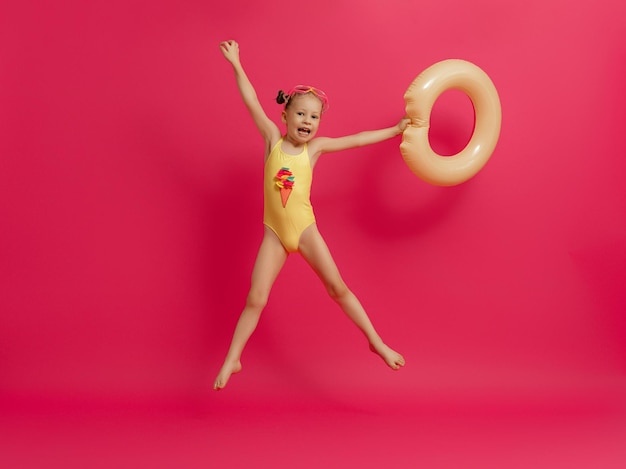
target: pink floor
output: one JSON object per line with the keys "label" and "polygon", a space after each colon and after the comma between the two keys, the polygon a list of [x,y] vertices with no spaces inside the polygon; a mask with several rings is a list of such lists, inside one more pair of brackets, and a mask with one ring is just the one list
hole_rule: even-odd
{"label": "pink floor", "polygon": [[4,397],[0,430],[1,467],[16,469],[45,468],[253,468],[262,467],[285,468],[534,468],[622,468],[626,466],[626,401],[622,388],[596,395],[508,398],[449,400],[436,398],[383,402],[351,402],[346,398],[282,396],[280,400],[267,398],[240,402],[237,390],[173,401],[120,400],[116,401],[80,402]]}

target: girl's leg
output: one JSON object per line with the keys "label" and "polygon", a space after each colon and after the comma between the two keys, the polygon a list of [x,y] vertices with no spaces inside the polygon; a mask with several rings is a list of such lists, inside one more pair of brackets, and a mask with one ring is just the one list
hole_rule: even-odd
{"label": "girl's leg", "polygon": [[214,383],[213,389],[219,390],[225,387],[231,375],[241,370],[241,355],[247,342],[257,325],[262,311],[267,302],[271,288],[288,255],[275,233],[265,226],[263,240],[259,249],[252,273],[251,286],[244,309],[241,314],[235,329],[231,344],[223,365]]}
{"label": "girl's leg", "polygon": [[357,326],[365,335],[370,345],[370,349],[381,357],[392,369],[397,370],[406,364],[404,358],[386,345],[376,331],[363,307],[357,298],[348,288],[344,282],[325,242],[314,223],[305,230],[301,237],[299,245],[299,251],[323,282],[329,294],[339,305],[344,312]]}

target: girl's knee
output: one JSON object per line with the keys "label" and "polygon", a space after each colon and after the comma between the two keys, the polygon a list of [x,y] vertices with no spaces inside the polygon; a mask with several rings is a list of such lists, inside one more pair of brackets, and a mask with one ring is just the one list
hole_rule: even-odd
{"label": "girl's knee", "polygon": [[338,281],[336,282],[330,283],[325,286],[329,295],[333,300],[338,302],[347,297],[351,293],[346,284],[342,281]]}
{"label": "girl's knee", "polygon": [[255,290],[250,290],[247,297],[246,302],[246,306],[260,311],[267,305],[269,294],[261,291]]}

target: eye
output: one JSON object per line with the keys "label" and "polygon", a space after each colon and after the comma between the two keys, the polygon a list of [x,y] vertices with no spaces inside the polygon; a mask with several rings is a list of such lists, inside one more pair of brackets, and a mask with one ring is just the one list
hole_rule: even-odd
{"label": "eye", "polygon": [[305,114],[302,112],[297,112],[298,117],[299,116],[303,116]]}

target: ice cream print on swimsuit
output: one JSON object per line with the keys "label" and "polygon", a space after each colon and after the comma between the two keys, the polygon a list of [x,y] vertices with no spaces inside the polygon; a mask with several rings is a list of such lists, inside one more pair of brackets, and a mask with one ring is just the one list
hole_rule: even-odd
{"label": "ice cream print on swimsuit", "polygon": [[293,188],[295,178],[291,172],[288,167],[281,167],[275,177],[277,180],[276,184],[280,189],[280,191],[283,208],[285,208],[290,195]]}

